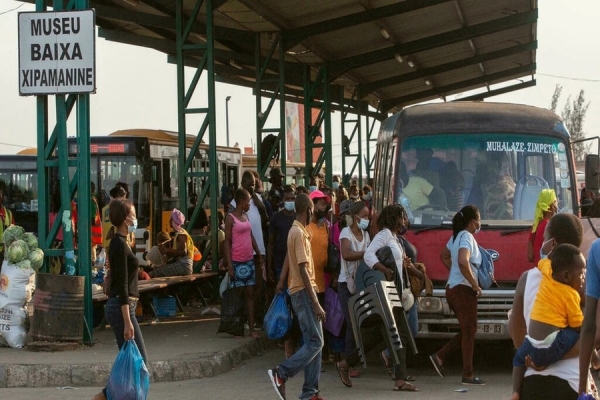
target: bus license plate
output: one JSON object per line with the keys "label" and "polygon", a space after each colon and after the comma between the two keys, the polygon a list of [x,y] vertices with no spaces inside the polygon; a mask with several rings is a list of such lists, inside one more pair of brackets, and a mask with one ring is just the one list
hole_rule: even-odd
{"label": "bus license plate", "polygon": [[478,324],[477,329],[477,333],[480,334],[503,334],[503,325],[501,324]]}

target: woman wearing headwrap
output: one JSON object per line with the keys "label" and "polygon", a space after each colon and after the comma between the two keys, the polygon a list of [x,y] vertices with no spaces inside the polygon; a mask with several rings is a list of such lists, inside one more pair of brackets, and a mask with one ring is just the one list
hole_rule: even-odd
{"label": "woman wearing headwrap", "polygon": [[557,213],[558,207],[556,195],[554,189],[543,189],[540,193],[536,205],[534,219],[528,243],[528,258],[529,262],[533,262],[537,265],[540,260],[540,253],[544,240],[544,233],[548,222],[553,215]]}
{"label": "woman wearing headwrap", "polygon": [[194,243],[191,237],[182,226],[185,221],[185,216],[181,211],[175,208],[172,212],[170,221],[170,225],[175,232],[173,240],[172,248],[165,247],[160,250],[169,258],[173,259],[163,266],[156,268],[150,272],[150,277],[177,276],[190,275],[193,271]]}

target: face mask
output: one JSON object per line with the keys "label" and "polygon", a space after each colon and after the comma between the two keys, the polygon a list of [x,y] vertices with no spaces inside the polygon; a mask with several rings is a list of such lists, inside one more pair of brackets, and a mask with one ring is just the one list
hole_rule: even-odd
{"label": "face mask", "polygon": [[475,234],[479,233],[481,229],[481,223],[479,223],[478,229],[477,227],[474,233]]}
{"label": "face mask", "polygon": [[354,200],[358,199],[358,195],[351,195],[350,198]]}
{"label": "face mask", "polygon": [[367,193],[369,194],[365,194],[363,197],[363,200],[368,201],[372,199],[372,195],[371,193]]}
{"label": "face mask", "polygon": [[332,187],[335,191],[336,190],[339,188],[339,182],[334,182],[332,183]]}
{"label": "face mask", "polygon": [[402,226],[402,227],[399,232],[400,235],[404,235],[408,230],[409,229],[405,226]]}
{"label": "face mask", "polygon": [[131,233],[135,232],[137,228],[138,224],[137,219],[132,219],[132,224],[130,225],[128,225],[128,232]]}
{"label": "face mask", "polygon": [[316,191],[317,190],[317,186],[309,186],[309,191],[312,192]]}
{"label": "face mask", "polygon": [[369,220],[367,219],[363,219],[361,218],[359,222],[358,220],[358,225],[359,229],[364,230],[366,230],[368,228],[369,224]]}
{"label": "face mask", "polygon": [[284,208],[288,211],[293,211],[295,208],[295,202],[293,201],[288,201],[284,202]]}

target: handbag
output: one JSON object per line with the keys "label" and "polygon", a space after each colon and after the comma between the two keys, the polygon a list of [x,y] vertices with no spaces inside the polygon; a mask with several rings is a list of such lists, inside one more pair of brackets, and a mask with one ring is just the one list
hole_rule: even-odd
{"label": "handbag", "polygon": [[[397,282],[396,284],[397,288],[402,287],[402,292],[401,299],[403,310],[408,311],[414,304],[415,299],[412,292],[410,279],[408,277],[407,269],[403,267],[402,270],[403,270],[404,278],[403,282]],[[403,283],[403,286],[399,286],[402,285]]]}
{"label": "handbag", "polygon": [[276,294],[263,320],[263,327],[269,339],[281,339],[287,334],[291,327],[292,323],[292,317],[287,304],[286,294],[281,292]]}
{"label": "handbag", "polygon": [[223,294],[221,309],[220,324],[217,333],[223,332],[228,333],[233,336],[244,336],[244,324],[246,319],[244,309],[244,300],[241,294],[234,288],[231,288],[226,290]]}
{"label": "handbag", "polygon": [[329,241],[327,251],[328,258],[327,259],[327,263],[324,269],[324,272],[329,273],[335,274],[339,274],[341,267],[340,251],[337,245],[333,241],[331,230],[328,227],[328,233]]}
{"label": "handbag", "polygon": [[335,290],[330,287],[326,287],[325,296],[324,306],[327,317],[323,324],[323,328],[330,332],[335,336],[339,336],[345,319],[343,310],[342,309],[338,294]]}
{"label": "handbag", "polygon": [[110,373],[106,387],[107,399],[134,400],[146,400],[150,383],[148,370],[136,344],[134,340],[130,338],[121,348],[116,358]]}

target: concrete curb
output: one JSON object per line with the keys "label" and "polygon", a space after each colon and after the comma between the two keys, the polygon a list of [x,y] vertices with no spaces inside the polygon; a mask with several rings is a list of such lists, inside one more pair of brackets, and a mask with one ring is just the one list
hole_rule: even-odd
{"label": "concrete curb", "polygon": [[[102,386],[106,384],[113,363],[102,364],[0,364],[0,388],[32,387],[91,386]],[[197,358],[181,360],[151,361],[149,369],[151,374],[151,382],[167,382],[212,377],[231,370],[244,361],[264,353],[267,346],[275,343],[261,336],[261,339],[246,340],[230,350],[210,354],[200,353]]]}

